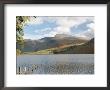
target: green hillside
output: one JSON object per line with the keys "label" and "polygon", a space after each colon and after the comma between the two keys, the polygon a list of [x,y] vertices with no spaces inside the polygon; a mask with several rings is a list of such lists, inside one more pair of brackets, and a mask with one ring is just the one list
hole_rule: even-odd
{"label": "green hillside", "polygon": [[64,48],[58,51],[56,50],[54,50],[55,55],[56,54],[94,54],[94,39],[93,39],[89,41],[88,42],[81,45],[69,46],[71,47]]}
{"label": "green hillside", "polygon": [[85,43],[75,44],[77,45],[73,44],[65,45],[53,48],[46,49],[33,52],[24,52],[24,54],[94,54],[94,39],[91,40]]}

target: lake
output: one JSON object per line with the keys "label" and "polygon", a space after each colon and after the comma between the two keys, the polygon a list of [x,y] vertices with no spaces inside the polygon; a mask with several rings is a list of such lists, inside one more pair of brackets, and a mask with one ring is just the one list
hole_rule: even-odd
{"label": "lake", "polygon": [[55,54],[53,55],[23,55],[17,56],[17,60],[16,67],[17,67],[16,72],[18,74],[94,74],[94,54],[61,54],[57,55],[59,54]]}

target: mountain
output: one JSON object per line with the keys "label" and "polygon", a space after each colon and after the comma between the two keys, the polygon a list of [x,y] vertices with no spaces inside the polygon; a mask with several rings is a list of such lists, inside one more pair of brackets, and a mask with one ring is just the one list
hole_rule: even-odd
{"label": "mountain", "polygon": [[57,34],[56,33],[55,38],[62,39],[60,38],[72,37],[71,35],[65,34]]}
{"label": "mountain", "polygon": [[83,44],[81,44],[73,46],[68,47],[61,49],[52,51],[55,53],[53,54],[94,54],[94,38],[89,41]]}
{"label": "mountain", "polygon": [[25,39],[24,42],[24,48],[21,50],[24,52],[30,52],[42,50],[51,48],[60,47],[61,46],[73,44],[74,45],[75,44],[79,44],[87,42],[87,40],[75,37],[70,35],[62,34],[56,34],[55,37],[47,37],[37,40]]}

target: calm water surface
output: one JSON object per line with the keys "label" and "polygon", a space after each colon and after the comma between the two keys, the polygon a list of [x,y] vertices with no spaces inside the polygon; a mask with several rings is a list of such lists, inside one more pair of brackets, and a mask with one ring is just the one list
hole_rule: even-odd
{"label": "calm water surface", "polygon": [[63,55],[65,54],[61,54],[59,55],[25,55],[17,56],[17,74],[94,74],[94,54],[67,54]]}

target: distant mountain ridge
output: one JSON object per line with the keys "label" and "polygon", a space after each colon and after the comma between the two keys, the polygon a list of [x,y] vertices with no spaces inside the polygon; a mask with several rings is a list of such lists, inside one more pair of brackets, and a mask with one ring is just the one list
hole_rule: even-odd
{"label": "distant mountain ridge", "polygon": [[59,39],[63,38],[72,37],[71,35],[65,34],[57,34],[56,33],[55,38],[59,38]]}
{"label": "distant mountain ridge", "polygon": [[[24,42],[24,48],[21,50],[24,52],[29,52],[41,50],[46,49],[57,47],[65,45],[74,44],[86,43],[88,40],[83,39],[75,37],[70,35],[62,34],[59,34],[55,35],[55,37],[47,37],[37,40],[25,39]],[[18,47],[17,47],[18,49],[20,48]]]}
{"label": "distant mountain ridge", "polygon": [[81,45],[72,46],[58,50],[54,51],[55,54],[94,54],[94,38],[89,41]]}

